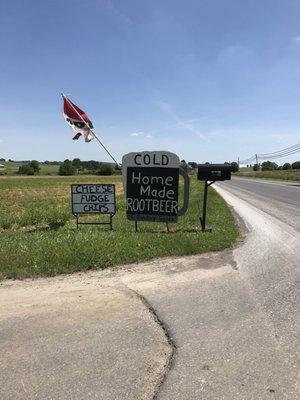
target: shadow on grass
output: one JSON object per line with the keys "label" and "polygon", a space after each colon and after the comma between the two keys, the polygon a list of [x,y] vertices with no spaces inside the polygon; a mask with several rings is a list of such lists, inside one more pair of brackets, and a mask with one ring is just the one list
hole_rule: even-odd
{"label": "shadow on grass", "polygon": [[30,233],[48,231],[56,231],[60,228],[64,226],[65,226],[68,221],[63,221],[65,222],[52,222],[46,225],[42,226],[36,226],[28,227],[28,229],[22,231],[25,233]]}
{"label": "shadow on grass", "polygon": [[138,227],[138,231],[135,233],[146,234],[150,234],[148,233],[155,234],[155,233],[162,234],[169,234],[188,233],[197,233],[201,232],[201,229],[197,227],[193,228],[175,228],[175,229],[171,227],[170,226],[168,231],[167,228],[158,229],[148,228],[143,227],[141,228]]}

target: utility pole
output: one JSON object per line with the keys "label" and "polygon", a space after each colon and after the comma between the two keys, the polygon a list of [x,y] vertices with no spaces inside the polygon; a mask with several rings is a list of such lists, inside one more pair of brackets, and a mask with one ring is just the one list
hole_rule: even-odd
{"label": "utility pole", "polygon": [[258,158],[257,154],[255,154],[256,159],[256,163],[258,167]]}

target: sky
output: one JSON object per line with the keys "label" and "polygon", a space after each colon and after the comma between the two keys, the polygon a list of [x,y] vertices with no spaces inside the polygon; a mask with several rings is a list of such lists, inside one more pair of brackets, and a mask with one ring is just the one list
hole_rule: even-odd
{"label": "sky", "polygon": [[[63,119],[60,93],[64,92],[89,115],[99,136],[119,161],[126,152],[148,150],[166,150],[174,152],[183,160],[201,162],[222,162],[248,158],[256,153],[267,153],[300,143],[300,2],[296,0],[52,0],[0,0],[0,157],[22,160],[56,160],[73,159],[109,161],[109,158],[96,142],[72,141],[73,132]],[[298,153],[278,162],[294,161],[300,157]]]}

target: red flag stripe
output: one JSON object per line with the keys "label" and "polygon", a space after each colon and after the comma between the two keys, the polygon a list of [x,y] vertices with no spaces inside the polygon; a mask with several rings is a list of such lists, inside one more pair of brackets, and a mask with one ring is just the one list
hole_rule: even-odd
{"label": "red flag stripe", "polygon": [[86,113],[68,99],[64,98],[64,114],[68,117],[72,119],[78,120],[79,118],[78,114],[80,115],[83,120],[87,122],[91,122],[89,118]]}

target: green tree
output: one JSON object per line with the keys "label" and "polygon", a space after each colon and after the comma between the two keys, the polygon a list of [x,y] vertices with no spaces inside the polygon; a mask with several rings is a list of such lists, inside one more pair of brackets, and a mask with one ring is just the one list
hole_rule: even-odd
{"label": "green tree", "polygon": [[231,164],[232,172],[238,172],[239,170],[239,166],[237,162],[232,162]]}
{"label": "green tree", "polygon": [[292,168],[291,164],[289,163],[284,163],[282,167],[283,170],[288,170]]}
{"label": "green tree", "polygon": [[275,170],[279,167],[278,166],[275,162],[268,161],[266,161],[261,164],[262,171],[270,171]]}
{"label": "green tree", "polygon": [[78,171],[81,167],[81,160],[78,158],[74,158],[72,161],[72,164]]}
{"label": "green tree", "polygon": [[20,167],[19,165],[18,174],[25,175],[34,175],[35,173],[34,169],[28,164],[22,164]]}
{"label": "green tree", "polygon": [[254,164],[253,169],[253,171],[259,171],[259,165],[258,164]]}
{"label": "green tree", "polygon": [[297,162],[292,163],[292,169],[300,169],[300,161],[295,161]]}
{"label": "green tree", "polygon": [[113,173],[113,169],[111,165],[106,163],[100,163],[100,166],[98,170],[98,175],[112,175]]}
{"label": "green tree", "polygon": [[198,165],[196,162],[188,162],[188,165],[193,169],[197,169]]}
{"label": "green tree", "polygon": [[114,169],[113,173],[116,175],[120,175],[122,174],[122,170],[121,166],[116,164],[114,167]]}
{"label": "green tree", "polygon": [[40,166],[38,161],[37,160],[33,160],[29,162],[29,167],[33,169],[34,170],[34,174],[35,174],[39,173],[40,169]]}
{"label": "green tree", "polygon": [[181,168],[186,172],[188,172],[189,167],[185,160],[181,160],[180,165]]}
{"label": "green tree", "polygon": [[66,160],[60,165],[59,170],[59,175],[65,176],[69,176],[77,174],[76,173],[76,168],[73,166],[71,161],[70,160]]}

